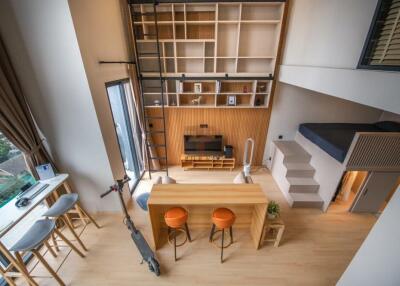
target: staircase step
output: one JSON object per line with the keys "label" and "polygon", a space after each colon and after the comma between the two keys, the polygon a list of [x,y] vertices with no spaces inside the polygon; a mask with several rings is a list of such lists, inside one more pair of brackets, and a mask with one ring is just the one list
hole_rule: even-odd
{"label": "staircase step", "polygon": [[323,201],[319,195],[315,193],[308,194],[304,193],[291,193],[290,196],[292,197],[293,201],[292,207],[309,208],[317,208],[321,209],[323,205]]}
{"label": "staircase step", "polygon": [[284,166],[287,168],[286,177],[313,177],[315,173],[315,169],[308,163],[284,162]]}
{"label": "staircase step", "polygon": [[311,155],[305,151],[305,149],[299,145],[296,141],[274,141],[275,145],[284,155],[284,162],[287,163],[291,162],[294,163],[294,162],[301,163],[307,163],[311,160]]}
{"label": "staircase step", "polygon": [[290,185],[289,189],[289,193],[317,193],[319,189],[319,185],[313,178],[301,177],[287,177],[287,179]]}

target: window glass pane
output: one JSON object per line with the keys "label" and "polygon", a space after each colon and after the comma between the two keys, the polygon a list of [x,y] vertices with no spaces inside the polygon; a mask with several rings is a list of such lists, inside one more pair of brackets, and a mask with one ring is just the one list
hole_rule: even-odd
{"label": "window glass pane", "polygon": [[7,204],[11,200],[18,195],[22,188],[35,184],[35,180],[29,171],[23,154],[0,132],[0,208]]}

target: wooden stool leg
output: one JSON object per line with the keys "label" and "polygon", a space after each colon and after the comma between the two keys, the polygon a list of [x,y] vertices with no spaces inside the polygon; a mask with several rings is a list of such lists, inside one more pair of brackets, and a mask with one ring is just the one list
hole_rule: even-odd
{"label": "wooden stool leg", "polygon": [[58,275],[50,266],[47,262],[41,255],[37,250],[32,250],[32,252],[36,257],[45,267],[61,286],[65,286],[64,282],[61,279]]}
{"label": "wooden stool leg", "polygon": [[231,225],[230,230],[230,240],[231,238],[230,244],[234,243],[233,242],[233,229]]}
{"label": "wooden stool leg", "polygon": [[11,286],[15,286],[17,284],[15,284],[13,279],[12,278],[7,276],[6,273],[5,269],[3,269],[3,268],[0,264],[0,273],[1,275],[7,283],[7,284]]}
{"label": "wooden stool leg", "polygon": [[192,242],[191,237],[187,223],[185,223],[185,229],[189,242]]}
{"label": "wooden stool leg", "polygon": [[45,241],[44,243],[47,248],[51,254],[52,256],[56,258],[57,256],[56,254],[48,242],[49,241]]}
{"label": "wooden stool leg", "polygon": [[222,229],[222,233],[221,246],[221,256],[220,260],[221,258],[221,263],[223,263],[223,257],[224,241],[224,235],[225,231],[226,230]]}
{"label": "wooden stool leg", "polygon": [[58,253],[60,251],[58,245],[57,240],[56,242],[56,238],[53,232],[51,235],[51,238],[55,249]]}
{"label": "wooden stool leg", "polygon": [[78,203],[77,206],[86,217],[99,229],[101,228],[97,223],[86,210],[84,210]]}
{"label": "wooden stool leg", "polygon": [[66,215],[63,215],[63,217],[60,217],[64,222],[66,225],[70,230],[73,235],[84,250],[87,251],[87,249],[75,231],[73,227],[68,220],[67,218],[66,220]]}
{"label": "wooden stool leg", "polygon": [[209,242],[212,242],[213,237],[215,229],[215,224],[212,224],[212,226],[209,238]]}
{"label": "wooden stool leg", "polygon": [[22,272],[23,276],[27,275],[26,279],[30,278],[33,281],[29,281],[28,279],[28,284],[33,286],[38,285],[33,279],[30,275],[25,263],[20,253],[19,252],[15,252],[15,256],[18,262],[21,269],[24,273],[23,274]]}
{"label": "wooden stool leg", "polygon": [[84,254],[81,253],[67,238],[57,229],[55,229],[54,232],[69,246],[80,256],[83,258],[84,256],[85,258]]}
{"label": "wooden stool leg", "polygon": [[177,248],[176,245],[176,239],[177,233],[175,229],[173,229],[174,241],[174,258],[176,262],[177,260],[177,255],[176,251],[177,253],[176,248]]}

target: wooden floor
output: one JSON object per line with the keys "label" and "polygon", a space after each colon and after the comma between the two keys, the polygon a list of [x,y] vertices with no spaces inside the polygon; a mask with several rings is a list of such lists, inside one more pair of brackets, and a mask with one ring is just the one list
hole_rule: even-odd
{"label": "wooden floor", "polygon": [[[207,242],[208,229],[191,231],[194,242],[178,249],[179,262],[173,262],[173,249],[167,244],[156,253],[162,267],[162,277],[156,277],[147,270],[147,264],[140,265],[140,256],[122,222],[122,216],[117,214],[98,215],[97,219],[104,227],[99,230],[89,224],[80,236],[90,251],[84,259],[65,249],[58,259],[50,259],[62,279],[69,285],[195,285],[331,285],[335,285],[376,220],[374,215],[356,215],[343,212],[338,209],[331,210],[326,213],[313,209],[290,209],[268,171],[259,168],[252,176],[254,181],[260,184],[270,200],[274,200],[280,203],[282,211],[282,218],[286,224],[286,230],[280,248],[274,248],[270,244],[257,251],[255,250],[249,235],[245,230],[234,230],[234,244],[225,251],[226,263],[219,264],[219,250]],[[182,183],[218,183],[231,182],[237,172],[221,171],[182,171],[179,167],[170,168],[170,175]],[[146,237],[150,237],[147,215],[135,204],[131,213],[137,225],[144,233]],[[45,270],[38,266],[34,269],[34,273],[39,273],[43,278],[39,279],[41,285],[56,285],[55,281],[49,278]],[[151,188],[151,182],[147,180],[140,184],[137,194]]]}

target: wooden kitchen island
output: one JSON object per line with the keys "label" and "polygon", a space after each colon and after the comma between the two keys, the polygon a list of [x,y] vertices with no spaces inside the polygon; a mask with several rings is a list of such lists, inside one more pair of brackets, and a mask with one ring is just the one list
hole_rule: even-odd
{"label": "wooden kitchen island", "polygon": [[248,228],[256,249],[260,248],[264,224],[266,219],[268,200],[261,188],[258,184],[158,184],[153,186],[148,203],[148,208],[152,231],[153,245],[157,251],[163,243],[161,236],[166,234],[166,227],[163,216],[166,210],[175,206],[181,206],[188,210],[189,214],[188,223],[190,229],[201,228],[211,229],[211,215],[214,209],[220,207],[226,207],[232,210],[236,216],[236,221],[232,228]]}

